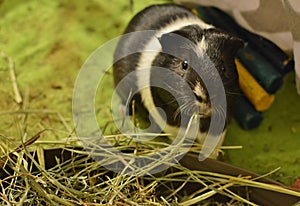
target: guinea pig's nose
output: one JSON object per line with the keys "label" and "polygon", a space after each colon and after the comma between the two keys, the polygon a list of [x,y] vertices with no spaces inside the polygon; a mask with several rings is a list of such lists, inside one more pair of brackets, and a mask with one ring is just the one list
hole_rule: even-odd
{"label": "guinea pig's nose", "polygon": [[196,93],[195,97],[196,96],[197,101],[202,102],[200,103],[204,102],[204,100],[202,96],[198,96]]}

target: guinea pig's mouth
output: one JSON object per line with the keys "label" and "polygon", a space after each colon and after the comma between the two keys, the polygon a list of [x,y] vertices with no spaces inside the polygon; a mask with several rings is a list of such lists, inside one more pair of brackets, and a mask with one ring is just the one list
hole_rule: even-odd
{"label": "guinea pig's mouth", "polygon": [[197,107],[198,111],[197,112],[199,116],[200,114],[200,117],[210,117],[211,115],[211,108],[209,104],[202,103],[198,101],[195,102],[195,103]]}

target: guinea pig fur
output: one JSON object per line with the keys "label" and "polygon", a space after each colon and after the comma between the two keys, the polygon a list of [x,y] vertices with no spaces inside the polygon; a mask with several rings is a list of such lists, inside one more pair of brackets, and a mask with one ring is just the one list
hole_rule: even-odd
{"label": "guinea pig fur", "polygon": [[[184,116],[191,117],[194,111],[192,108],[197,108],[201,116],[198,141],[202,143],[210,125],[211,119],[211,103],[207,88],[199,74],[199,68],[203,71],[210,72],[209,67],[202,54],[206,55],[217,70],[222,80],[226,96],[227,109],[223,110],[220,115],[226,115],[226,122],[230,119],[232,109],[235,96],[239,95],[238,77],[234,61],[235,56],[239,49],[244,46],[244,42],[237,38],[212,26],[205,23],[190,11],[184,7],[172,4],[162,4],[148,7],[137,14],[129,23],[124,33],[127,34],[133,32],[149,30],[145,35],[134,34],[120,39],[114,55],[115,62],[113,68],[114,84],[118,85],[121,80],[131,72],[139,70],[142,68],[148,68],[148,72],[132,76],[131,81],[117,90],[118,94],[121,98],[124,106],[129,99],[135,99],[136,113],[142,113],[146,114],[155,107],[159,107],[163,109],[166,115],[166,120],[167,124],[162,130],[167,133],[176,133],[177,130]],[[149,86],[154,79],[167,83],[169,88],[181,97],[182,103],[181,107],[172,94],[164,89],[156,87],[140,88],[142,83],[146,82]],[[154,72],[154,67],[162,69],[167,69],[173,73],[169,75],[161,75],[158,71]],[[183,84],[189,85],[189,89],[193,92],[193,97],[186,95],[186,88],[183,88]],[[159,127],[162,124],[161,117],[154,115],[153,119]],[[139,90],[137,94],[130,96],[132,90]],[[189,42],[181,41],[179,36],[189,40]],[[139,52],[132,53],[133,49]],[[176,76],[176,81],[171,81]],[[223,130],[226,131],[226,124]]]}

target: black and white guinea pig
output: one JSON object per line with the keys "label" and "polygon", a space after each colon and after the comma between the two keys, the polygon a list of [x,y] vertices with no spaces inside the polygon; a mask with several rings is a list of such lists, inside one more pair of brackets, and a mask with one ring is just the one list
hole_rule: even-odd
{"label": "black and white guinea pig", "polygon": [[[167,124],[161,129],[168,133],[173,133],[179,126],[184,116],[191,117],[195,111],[190,108],[196,108],[201,116],[199,134],[203,134],[207,133],[211,119],[211,111],[215,108],[211,108],[211,98],[201,76],[201,72],[209,75],[210,70],[209,66],[204,57],[205,56],[209,57],[210,61],[217,70],[221,78],[226,94],[227,109],[219,109],[220,115],[226,115],[226,120],[229,120],[235,96],[239,93],[238,77],[234,61],[234,58],[238,50],[244,46],[244,42],[238,38],[213,27],[205,23],[189,10],[181,6],[172,4],[162,4],[148,7],[137,14],[130,22],[125,31],[125,35],[132,32],[149,30],[149,32],[122,37],[117,46],[114,56],[115,61],[113,68],[114,83],[117,86],[123,78],[132,72],[143,69],[149,71],[142,73],[135,73],[127,83],[118,88],[117,92],[125,105],[128,100],[135,100],[136,113],[148,112],[158,107],[164,110]],[[164,82],[171,91],[154,86],[141,88],[144,84],[151,85],[152,80]],[[173,73],[166,75],[162,72],[154,72],[154,66],[162,70],[166,69]],[[162,118],[154,114],[153,120],[160,126]],[[172,92],[175,92],[180,98],[181,104],[178,103]],[[187,88],[181,85],[189,85],[188,89],[192,91],[193,95],[187,95]],[[178,35],[190,41],[181,41]],[[132,96],[131,91],[140,91]],[[203,142],[200,136],[199,142]],[[223,129],[226,130],[226,123]],[[131,51],[139,51],[134,53]]]}

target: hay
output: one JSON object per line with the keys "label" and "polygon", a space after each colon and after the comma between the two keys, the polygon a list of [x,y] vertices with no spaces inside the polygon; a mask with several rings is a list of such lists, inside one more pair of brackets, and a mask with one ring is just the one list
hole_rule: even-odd
{"label": "hay", "polygon": [[[43,156],[43,147],[48,146],[48,142],[38,141],[39,136],[46,131],[41,131],[23,144],[5,155],[1,159],[1,168],[4,168],[0,176],[6,176],[2,173],[6,170],[10,174],[0,180],[0,196],[1,204],[12,205],[123,205],[195,205],[193,204],[209,205],[213,201],[212,197],[219,194],[228,198],[227,204],[234,205],[257,205],[248,198],[241,196],[229,189],[238,186],[262,188],[266,190],[274,191],[300,197],[300,193],[277,186],[259,182],[251,177],[233,176],[210,172],[190,170],[179,164],[172,165],[174,171],[157,175],[152,175],[142,176],[148,171],[138,169],[136,174],[126,174],[125,170],[117,174],[104,168],[115,160],[109,155],[109,151],[104,153],[94,153],[103,157],[100,161],[91,161],[90,154],[83,150],[73,148],[79,144],[74,141],[65,146],[65,150],[70,152],[75,156],[64,162],[59,162],[62,160],[56,157],[56,166],[50,169],[46,168],[40,163],[49,161],[49,157]],[[120,146],[119,149],[124,150],[136,151],[135,154],[142,155],[146,157],[154,151],[150,146],[143,146],[142,144],[137,147],[127,146]],[[190,183],[201,185],[201,188],[189,194],[183,194],[180,191]],[[159,147],[155,146],[155,151],[166,149],[164,143],[153,142],[153,145],[159,145]],[[168,165],[170,160],[162,158],[160,163]],[[0,147],[2,151],[7,151],[7,148]],[[117,136],[110,135],[106,138],[112,138]],[[227,203],[215,203],[219,206]],[[51,145],[56,142],[50,141]],[[180,149],[181,153],[186,152]],[[154,163],[152,167],[157,166]],[[169,183],[177,183],[173,185]]]}

